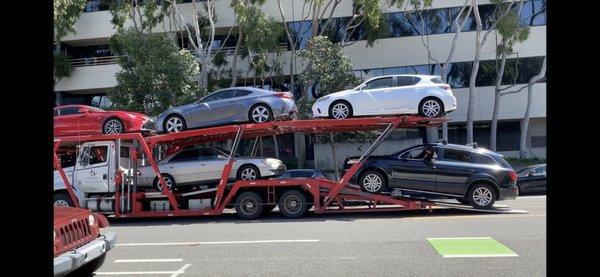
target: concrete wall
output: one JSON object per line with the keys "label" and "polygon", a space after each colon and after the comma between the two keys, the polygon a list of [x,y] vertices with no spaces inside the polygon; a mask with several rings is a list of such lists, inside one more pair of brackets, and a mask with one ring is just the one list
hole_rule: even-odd
{"label": "concrete wall", "polygon": [[[315,168],[324,171],[334,170],[334,166],[330,143],[315,143],[314,146]],[[353,156],[360,156],[367,150],[370,145],[370,141],[369,143],[348,143],[338,144],[336,151],[338,166],[341,170],[343,163],[346,158]],[[422,143],[422,139],[417,139],[390,140],[385,141],[376,149],[372,155],[385,155],[392,154],[409,147]]]}

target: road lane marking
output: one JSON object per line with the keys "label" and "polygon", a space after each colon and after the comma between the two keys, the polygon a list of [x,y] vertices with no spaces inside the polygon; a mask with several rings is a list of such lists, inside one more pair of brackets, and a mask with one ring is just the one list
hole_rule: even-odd
{"label": "road lane marking", "polygon": [[121,272],[95,272],[95,275],[159,275],[163,274],[167,275],[178,274],[182,274],[185,272],[181,271],[130,271],[132,272],[127,271],[123,271]]}
{"label": "road lane marking", "polygon": [[[181,272],[186,272],[184,271],[192,265],[188,263],[189,264],[186,264],[176,271]],[[180,274],[182,273],[174,273],[169,277],[176,277]]]}
{"label": "road lane marking", "polygon": [[180,258],[178,259],[119,259],[114,261],[114,263],[134,263],[153,262],[180,262],[184,260]]}
{"label": "road lane marking", "polygon": [[427,238],[427,240],[458,240],[475,239],[493,239],[490,237],[451,237],[449,238]]}
{"label": "road lane marking", "polygon": [[174,245],[172,246],[191,245],[204,245],[227,244],[247,244],[270,243],[300,243],[319,242],[319,239],[305,239],[303,240],[267,240],[245,241],[220,241],[198,242],[169,242],[161,243],[163,242],[151,243],[121,243],[115,245],[117,246],[167,246]]}
{"label": "road lane marking", "polygon": [[443,255],[444,258],[459,258],[478,257],[518,257],[518,254],[514,253],[516,254],[483,254],[465,255]]}
{"label": "road lane marking", "polygon": [[512,250],[498,241],[490,237],[454,237],[450,238],[427,238],[427,240],[431,245],[442,257],[447,258],[484,257],[518,257],[518,255]]}

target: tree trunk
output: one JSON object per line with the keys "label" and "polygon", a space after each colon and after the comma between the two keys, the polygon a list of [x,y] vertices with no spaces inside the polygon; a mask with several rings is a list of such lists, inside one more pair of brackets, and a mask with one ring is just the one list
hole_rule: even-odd
{"label": "tree trunk", "polygon": [[527,104],[525,114],[523,119],[521,123],[521,130],[519,148],[519,155],[521,159],[526,158],[529,154],[527,148],[526,142],[529,124],[531,110],[533,85],[545,76],[546,72],[546,58],[544,58],[541,69],[539,74],[531,78],[528,83],[528,89]]}
{"label": "tree trunk", "polygon": [[238,38],[234,52],[232,62],[232,80],[231,87],[232,87],[236,86],[237,80],[237,61],[243,38],[243,31],[238,26],[238,29],[239,33]]}
{"label": "tree trunk", "polygon": [[500,92],[507,56],[506,52],[501,54],[501,59],[499,67],[497,71],[494,98],[494,104],[492,118],[491,126],[490,143],[490,150],[496,151],[497,147],[497,130],[499,111],[501,96],[501,90]]}
{"label": "tree trunk", "polygon": [[466,143],[473,143],[473,113],[475,97],[475,92],[476,78],[478,73],[480,62],[480,55],[482,43],[481,39],[482,27],[482,23],[480,15],[478,8],[478,4],[477,0],[472,0],[473,13],[474,13],[476,21],[476,33],[475,54],[471,73],[469,83],[469,95],[467,113],[467,126]]}
{"label": "tree trunk", "polygon": [[281,0],[277,0],[280,14],[286,35],[288,40],[290,44],[291,51],[290,62],[290,92],[294,93],[293,92],[294,80],[294,61],[296,44],[291,35],[287,26],[283,9],[281,2]]}
{"label": "tree trunk", "polygon": [[338,164],[337,161],[336,148],[337,146],[334,141],[334,133],[329,133],[331,150],[332,154],[334,170],[335,172],[335,180],[338,181],[340,177],[339,172]]}

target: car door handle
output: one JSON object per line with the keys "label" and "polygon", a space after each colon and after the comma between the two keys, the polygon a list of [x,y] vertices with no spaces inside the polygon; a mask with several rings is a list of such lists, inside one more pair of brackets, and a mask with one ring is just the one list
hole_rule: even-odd
{"label": "car door handle", "polygon": [[103,174],[102,177],[103,180],[106,180],[107,178],[107,174]]}
{"label": "car door handle", "polygon": [[205,164],[200,164],[200,166],[205,166]]}
{"label": "car door handle", "polygon": [[169,169],[174,169],[174,166],[169,166]]}
{"label": "car door handle", "polygon": [[229,100],[229,103],[231,103],[235,102],[235,100]]}

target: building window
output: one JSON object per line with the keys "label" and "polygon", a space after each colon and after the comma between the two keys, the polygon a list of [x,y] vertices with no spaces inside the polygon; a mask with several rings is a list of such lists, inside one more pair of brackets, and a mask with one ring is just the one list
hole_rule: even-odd
{"label": "building window", "polygon": [[[461,7],[451,7],[447,8],[433,9],[424,10],[420,12],[416,11],[396,12],[385,14],[382,20],[387,28],[383,34],[378,34],[378,38],[400,37],[441,34],[455,32],[452,22],[459,12]],[[335,43],[339,42],[347,35],[346,41],[352,41],[367,40],[367,35],[364,24],[360,24],[352,30],[344,30],[351,17],[341,17],[332,19],[323,34],[329,37],[331,41]],[[546,25],[546,0],[524,1],[520,16],[522,26],[537,26]],[[309,20],[289,22],[287,24],[292,36],[295,40],[298,49],[305,48],[308,39],[312,32],[312,24]],[[488,30],[492,26],[496,13],[496,6],[492,4],[479,5],[483,30]],[[463,28],[464,32],[476,30],[476,21],[472,13],[467,20]],[[327,19],[320,21],[318,28],[323,28]],[[512,8],[516,11],[519,5],[515,4]]]}
{"label": "building window", "polygon": [[[520,121],[504,121],[498,123],[496,146],[496,151],[518,151],[520,134]],[[475,122],[473,128],[473,138],[474,142],[477,142],[478,146],[489,149],[490,143],[491,123],[487,122]],[[466,144],[466,124],[463,123],[459,124],[454,124],[450,123],[448,126],[448,142],[455,144]],[[439,128],[440,136],[441,138],[441,128]]]}

